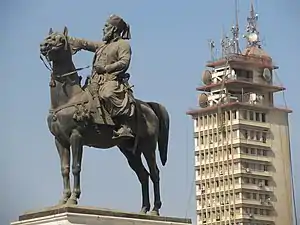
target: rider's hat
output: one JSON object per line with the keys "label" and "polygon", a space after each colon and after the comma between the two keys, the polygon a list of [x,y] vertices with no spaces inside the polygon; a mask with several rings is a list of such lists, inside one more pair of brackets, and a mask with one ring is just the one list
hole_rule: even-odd
{"label": "rider's hat", "polygon": [[122,18],[118,16],[113,14],[114,15],[111,15],[107,21],[110,24],[114,26],[120,31],[121,31],[121,37],[124,39],[130,39],[131,37],[130,31],[130,27]]}

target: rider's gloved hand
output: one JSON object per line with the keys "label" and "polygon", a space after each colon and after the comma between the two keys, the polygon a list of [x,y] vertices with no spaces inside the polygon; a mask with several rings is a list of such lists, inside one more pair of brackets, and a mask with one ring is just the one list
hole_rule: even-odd
{"label": "rider's gloved hand", "polygon": [[98,63],[95,63],[94,66],[95,69],[98,74],[102,74],[106,72],[105,67],[102,65]]}

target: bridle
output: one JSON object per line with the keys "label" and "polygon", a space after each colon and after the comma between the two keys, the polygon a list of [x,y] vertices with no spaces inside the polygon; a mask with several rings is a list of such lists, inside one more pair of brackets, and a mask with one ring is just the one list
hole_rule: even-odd
{"label": "bridle", "polygon": [[[51,79],[49,85],[51,87],[55,87],[56,85],[55,78],[59,79],[64,78],[66,78],[65,84],[68,79],[69,81],[68,77],[78,72],[79,71],[86,69],[91,67],[91,65],[90,65],[83,67],[76,68],[76,69],[70,72],[54,76],[53,71],[53,65],[52,67],[51,62],[49,59],[48,55],[51,50],[50,48],[46,53],[43,59],[43,54],[40,53],[40,59],[43,63],[46,68],[51,72]],[[63,36],[65,41],[64,48],[64,50],[68,50],[68,45],[67,38],[64,34]]]}

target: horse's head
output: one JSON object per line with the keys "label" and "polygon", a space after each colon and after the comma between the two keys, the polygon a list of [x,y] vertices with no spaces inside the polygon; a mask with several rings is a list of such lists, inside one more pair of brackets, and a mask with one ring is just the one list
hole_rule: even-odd
{"label": "horse's head", "polygon": [[64,26],[64,30],[63,33],[57,32],[53,32],[52,28],[50,28],[49,33],[48,35],[40,45],[40,51],[42,55],[46,57],[49,61],[57,61],[64,60],[68,57],[72,58],[72,51],[68,42],[68,28]]}
{"label": "horse's head", "polygon": [[64,27],[64,31],[62,33],[58,32],[53,32],[52,28],[50,28],[48,36],[44,40],[40,45],[40,53],[46,58],[48,62],[52,61],[53,63],[52,68],[50,68],[46,65],[45,61],[41,58],[47,68],[52,71],[52,76],[50,84],[51,87],[55,87],[55,82],[53,81],[58,81],[65,84],[69,83],[76,84],[80,83],[80,78],[78,75],[72,60],[72,55],[76,53],[76,49],[74,51],[68,41],[68,31],[67,27]]}

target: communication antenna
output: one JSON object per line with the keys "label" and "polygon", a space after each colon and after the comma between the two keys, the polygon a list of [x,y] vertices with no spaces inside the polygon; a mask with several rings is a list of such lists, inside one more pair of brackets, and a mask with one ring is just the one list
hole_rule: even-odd
{"label": "communication antenna", "polygon": [[225,38],[224,25],[222,26],[221,37],[221,43],[220,41],[221,47],[221,57],[223,58],[225,54]]}
{"label": "communication antenna", "polygon": [[246,31],[247,31],[247,34],[243,36],[247,39],[248,43],[248,47],[254,46],[261,47],[260,42],[259,36],[259,32],[257,28],[258,15],[254,10],[253,2],[251,2],[251,4],[250,17],[247,17],[247,21],[248,23]]}
{"label": "communication antenna", "polygon": [[210,52],[211,60],[214,61],[215,59],[215,55],[214,51],[215,47],[215,42],[211,39],[208,40],[209,44]]}
{"label": "communication antenna", "polygon": [[230,52],[231,42],[230,38],[226,35],[224,31],[224,27],[222,27],[222,35],[221,44],[222,54],[222,58],[228,56],[228,55]]}
{"label": "communication antenna", "polygon": [[239,45],[239,26],[238,13],[239,11],[238,0],[235,0],[235,16],[236,24],[232,31],[233,32],[234,44],[235,44],[234,47],[234,53],[241,54],[241,51]]}
{"label": "communication antenna", "polygon": [[241,52],[239,44],[239,29],[238,10],[238,0],[235,0],[235,26],[234,24],[231,28],[231,31],[232,37],[230,38],[226,36],[225,38],[224,36],[221,43],[223,51],[223,56],[226,55],[228,56],[230,54],[241,54]]}

